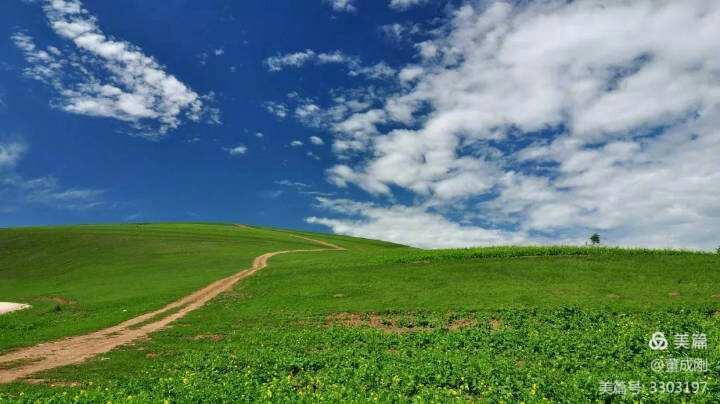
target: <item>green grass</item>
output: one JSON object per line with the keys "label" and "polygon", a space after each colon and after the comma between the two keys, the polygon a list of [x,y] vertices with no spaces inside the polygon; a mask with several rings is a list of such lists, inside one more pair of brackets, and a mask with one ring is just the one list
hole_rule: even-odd
{"label": "green grass", "polygon": [[[364,253],[350,251],[330,259],[326,255],[283,256],[273,261],[273,268],[247,280],[245,284],[264,296],[263,300],[254,300],[247,303],[271,308],[283,306],[283,302],[300,302],[288,309],[300,311],[378,311],[391,309],[406,310],[479,310],[528,307],[539,308],[573,305],[610,307],[627,310],[643,310],[651,303],[654,307],[682,307],[716,302],[711,296],[720,293],[720,274],[717,255],[696,253],[670,254],[639,254],[616,250],[611,254],[587,254],[589,249],[566,249],[579,251],[579,255],[572,256],[564,253],[556,256],[542,255],[502,258],[489,254],[487,258],[444,258],[448,251],[422,251],[401,249],[386,251],[381,254],[371,251]],[[293,288],[293,284],[307,285],[301,288]],[[540,247],[532,250],[545,253]]]}
{"label": "green grass", "polygon": [[[637,380],[648,386],[654,380],[707,381],[708,389],[703,396],[641,393],[631,399],[675,402],[680,399],[711,402],[720,401],[720,316],[720,256],[693,252],[569,247],[499,247],[476,249],[425,251],[374,241],[327,235],[310,235],[345,246],[348,250],[281,255],[272,259],[270,266],[148,340],[110,352],[85,364],[45,372],[43,379],[78,382],[78,387],[55,387],[17,383],[0,387],[0,400],[130,401],[350,401],[461,400],[538,402],[544,399],[567,402],[605,400],[598,390],[601,380]],[[96,329],[160,306],[205,284],[248,266],[253,256],[269,251],[309,247],[290,232],[217,225],[151,225],[143,226],[104,226],[0,231],[0,260],[0,299],[36,303],[32,310],[0,317],[0,350]],[[648,338],[653,331],[707,333],[708,350],[656,352],[647,347]],[[665,356],[706,358],[712,368],[705,374],[657,374],[650,370],[650,361]],[[54,312],[54,303],[43,303],[48,296],[61,296],[76,301]],[[340,313],[364,319],[354,326],[333,319]]]}
{"label": "green grass", "polygon": [[211,282],[249,267],[254,257],[268,251],[280,249],[315,248],[314,244],[279,233],[256,229],[244,229],[228,225],[183,224],[179,225],[138,225],[92,226],[6,230],[0,231],[0,299],[27,303],[33,305],[32,309],[0,317],[0,351],[37,342],[99,329],[162,306]]}

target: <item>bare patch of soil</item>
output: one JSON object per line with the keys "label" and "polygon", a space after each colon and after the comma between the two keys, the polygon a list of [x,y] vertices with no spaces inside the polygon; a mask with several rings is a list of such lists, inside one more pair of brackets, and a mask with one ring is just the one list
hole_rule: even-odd
{"label": "bare patch of soil", "polygon": [[345,327],[363,327],[376,329],[386,333],[391,333],[398,334],[416,332],[429,332],[439,329],[445,329],[449,331],[457,331],[477,326],[479,322],[473,318],[455,318],[447,324],[438,324],[435,326],[428,325],[427,321],[420,321],[412,315],[401,315],[393,314],[383,315],[375,313],[363,313],[342,312],[329,315],[324,319],[324,327],[332,327],[336,326]]}
{"label": "bare patch of soil", "polygon": [[494,332],[495,332],[499,331],[503,329],[503,324],[502,319],[496,318],[490,320],[490,330]]}
{"label": "bare patch of soil", "polygon": [[456,331],[476,326],[479,322],[475,319],[463,318],[453,320],[448,326],[449,331]]}
{"label": "bare patch of soil", "polygon": [[197,335],[192,338],[195,341],[199,341],[206,340],[216,342],[223,340],[225,336],[218,334],[200,334],[202,335]]}
{"label": "bare patch of soil", "polygon": [[342,313],[337,313],[327,316],[324,323],[326,327],[338,326],[351,327],[366,327],[376,329],[388,333],[394,333],[398,334],[412,332],[425,332],[432,331],[431,327],[416,326],[407,321],[403,321],[389,316],[384,316],[374,313],[350,313],[344,312]]}

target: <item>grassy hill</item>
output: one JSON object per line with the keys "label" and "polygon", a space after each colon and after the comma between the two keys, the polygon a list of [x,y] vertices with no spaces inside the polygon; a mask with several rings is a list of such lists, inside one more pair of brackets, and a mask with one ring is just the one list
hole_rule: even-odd
{"label": "grassy hill", "polygon": [[[571,402],[606,399],[599,388],[604,381],[640,381],[645,390],[626,399],[719,401],[720,349],[720,256],[693,252],[564,247],[493,248],[427,251],[376,241],[338,236],[311,234],[313,238],[338,244],[348,250],[286,254],[271,259],[270,266],[148,340],[110,352],[84,364],[52,370],[36,377],[52,381],[42,384],[17,383],[0,386],[0,399],[23,400],[57,398],[61,400],[216,401],[259,400],[442,400],[539,401],[546,399]],[[0,230],[0,300],[30,303],[34,308],[0,317],[0,351],[103,328],[160,307],[211,282],[248,267],[254,257],[269,251],[316,248],[312,242],[292,237],[309,233],[208,224],[157,224]],[[708,349],[651,351],[647,341],[653,332],[707,334]],[[651,361],[670,357],[707,359],[708,372],[660,373],[651,370]],[[705,394],[652,392],[653,382],[683,381],[707,383]]]}

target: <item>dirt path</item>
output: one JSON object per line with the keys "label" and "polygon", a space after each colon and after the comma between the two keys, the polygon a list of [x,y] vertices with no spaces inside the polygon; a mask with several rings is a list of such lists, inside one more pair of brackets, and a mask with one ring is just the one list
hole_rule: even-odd
{"label": "dirt path", "polygon": [[141,315],[114,326],[88,334],[40,344],[8,353],[0,356],[0,384],[12,382],[39,372],[63,366],[81,363],[95,356],[109,351],[117,347],[128,344],[166,327],[170,324],[202,306],[221,293],[227,291],[239,281],[266,267],[269,259],[273,256],[286,253],[337,250],[345,250],[342,247],[326,242],[305,237],[292,235],[299,238],[319,244],[327,248],[280,251],[267,253],[255,258],[252,267],[215,282],[193,293],[158,310]]}

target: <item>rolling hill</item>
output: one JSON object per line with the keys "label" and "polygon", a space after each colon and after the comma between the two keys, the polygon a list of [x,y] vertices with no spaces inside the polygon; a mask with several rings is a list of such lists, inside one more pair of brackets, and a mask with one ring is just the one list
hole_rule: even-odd
{"label": "rolling hill", "polygon": [[[504,247],[426,251],[384,242],[340,236],[221,224],[133,224],[0,230],[0,300],[31,304],[32,308],[0,316],[0,375],[30,364],[1,358],[40,343],[91,334],[141,317],[124,331],[136,330],[167,317],[178,317],[149,335],[92,356],[82,363],[57,367],[0,386],[0,400],[137,401],[279,401],[398,400],[583,401],[609,398],[604,382],[643,386],[634,399],[718,401],[720,350],[720,256],[698,252],[575,247]],[[183,315],[183,305],[143,317],[252,266],[256,256],[281,251],[286,253],[271,258],[268,267],[245,275]],[[707,336],[707,348],[654,351],[647,346],[651,334],[658,332]],[[671,357],[701,359],[709,364],[705,372],[656,372],[650,364]],[[663,382],[688,381],[688,392],[652,392]]]}

